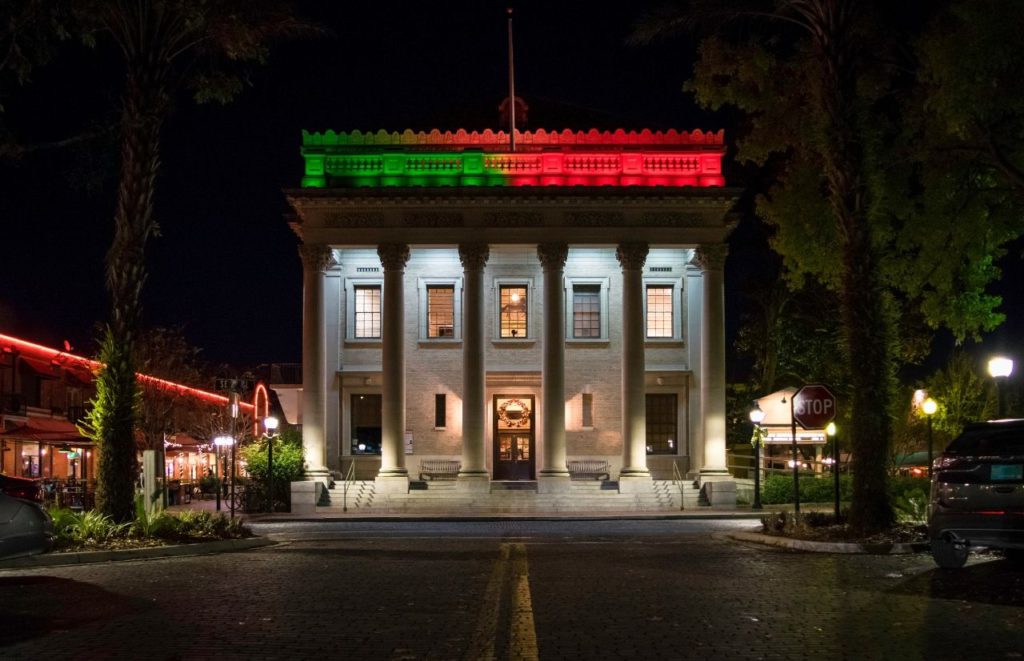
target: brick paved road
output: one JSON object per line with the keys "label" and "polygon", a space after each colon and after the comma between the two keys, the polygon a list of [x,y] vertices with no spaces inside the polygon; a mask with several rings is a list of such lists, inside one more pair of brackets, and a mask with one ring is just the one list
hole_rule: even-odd
{"label": "brick paved road", "polygon": [[427,659],[507,658],[578,659],[784,659],[1012,659],[1024,656],[1024,574],[1001,560],[978,558],[960,572],[939,572],[927,556],[829,556],[790,553],[728,542],[712,534],[749,523],[696,521],[614,522],[501,522],[485,523],[375,523],[264,526],[262,531],[285,541],[276,546],[236,554],[33,570],[0,571],[0,659],[140,658]]}

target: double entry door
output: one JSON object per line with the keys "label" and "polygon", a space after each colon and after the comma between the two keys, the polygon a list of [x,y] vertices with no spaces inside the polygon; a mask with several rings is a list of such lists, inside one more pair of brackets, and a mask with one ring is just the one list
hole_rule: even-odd
{"label": "double entry door", "polygon": [[534,397],[530,395],[495,395],[493,399],[493,442],[493,480],[533,480],[535,476],[535,430]]}

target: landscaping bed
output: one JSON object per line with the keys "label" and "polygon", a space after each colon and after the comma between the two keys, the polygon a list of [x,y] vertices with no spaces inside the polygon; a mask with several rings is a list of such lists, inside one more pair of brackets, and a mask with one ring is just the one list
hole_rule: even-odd
{"label": "landscaping bed", "polygon": [[784,511],[767,514],[762,517],[762,533],[768,535],[808,541],[832,543],[851,543],[869,546],[882,546],[894,544],[911,544],[926,543],[928,539],[926,526],[919,522],[901,522],[895,524],[887,530],[867,535],[853,529],[841,519],[837,523],[833,513],[809,512],[801,514],[798,522],[793,513]]}

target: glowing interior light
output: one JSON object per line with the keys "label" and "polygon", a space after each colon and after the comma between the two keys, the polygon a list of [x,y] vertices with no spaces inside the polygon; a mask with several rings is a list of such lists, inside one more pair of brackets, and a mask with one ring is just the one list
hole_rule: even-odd
{"label": "glowing interior light", "polygon": [[512,303],[519,303],[520,299],[520,295],[516,292],[512,292],[514,293],[511,293],[510,298]]}
{"label": "glowing interior light", "polygon": [[1014,364],[1014,360],[1004,357],[994,357],[988,361],[988,370],[990,375],[995,378],[1005,377],[1009,377],[1013,370]]}

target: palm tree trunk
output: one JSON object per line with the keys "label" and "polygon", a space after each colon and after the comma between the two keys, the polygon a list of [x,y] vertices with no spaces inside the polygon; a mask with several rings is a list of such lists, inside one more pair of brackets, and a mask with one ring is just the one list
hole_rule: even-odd
{"label": "palm tree trunk", "polygon": [[149,71],[143,66],[130,68],[123,100],[121,155],[121,171],[115,216],[114,241],[106,257],[106,282],[111,298],[111,318],[105,329],[100,359],[105,366],[97,377],[96,430],[101,449],[98,472],[97,507],[116,521],[128,521],[134,517],[134,483],[137,472],[137,451],[134,434],[135,407],[139,398],[133,356],[141,321],[141,293],[146,277],[144,254],[147,241],[158,231],[153,214],[153,198],[159,159],[159,137],[165,104],[160,76]]}

